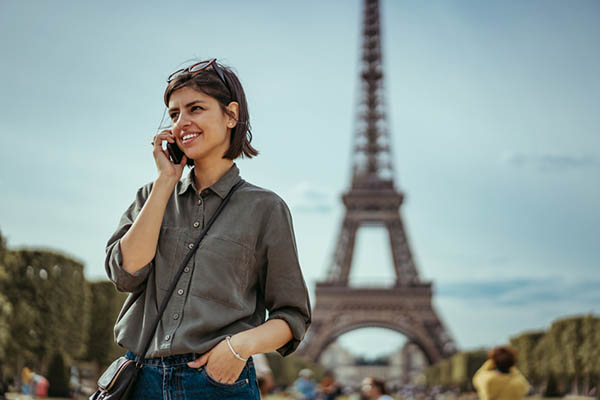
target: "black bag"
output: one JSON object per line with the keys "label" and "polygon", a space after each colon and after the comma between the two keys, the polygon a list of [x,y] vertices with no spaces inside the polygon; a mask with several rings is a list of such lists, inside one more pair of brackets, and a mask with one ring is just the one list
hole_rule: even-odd
{"label": "black bag", "polygon": [[107,369],[98,380],[98,389],[90,398],[90,400],[126,399],[137,377],[140,368],[136,366],[136,362],[123,357],[118,357]]}
{"label": "black bag", "polygon": [[152,329],[152,334],[147,338],[141,353],[137,355],[136,360],[130,360],[125,357],[120,357],[109,366],[97,381],[98,388],[89,398],[89,400],[127,400],[129,393],[137,378],[139,371],[143,365],[142,361],[150,346],[154,334],[169,300],[186,266],[208,230],[227,203],[230,197],[245,181],[242,178],[237,184],[233,186],[208,222],[206,226],[200,234],[193,247],[186,256],[171,284],[168,294],[163,300],[160,307]]}

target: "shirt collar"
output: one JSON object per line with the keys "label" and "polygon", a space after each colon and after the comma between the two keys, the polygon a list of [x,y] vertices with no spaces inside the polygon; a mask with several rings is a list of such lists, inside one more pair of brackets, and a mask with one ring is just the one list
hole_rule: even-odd
{"label": "shirt collar", "polygon": [[[240,180],[239,169],[235,163],[233,163],[232,167],[212,185],[207,188],[211,190],[219,196],[219,197],[224,198],[233,186]],[[195,166],[189,173],[186,178],[181,181],[181,185],[178,194],[182,195],[188,190],[190,186],[197,192],[194,179],[193,179]]]}

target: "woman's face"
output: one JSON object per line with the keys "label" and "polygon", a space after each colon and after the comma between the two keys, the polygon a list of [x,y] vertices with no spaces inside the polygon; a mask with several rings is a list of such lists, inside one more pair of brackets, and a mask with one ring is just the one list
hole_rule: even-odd
{"label": "woman's face", "polygon": [[[229,147],[231,130],[235,125],[235,120],[223,112],[218,101],[212,97],[188,87],[184,87],[173,92],[169,100],[168,110],[172,126],[171,130],[178,145],[189,159],[200,160],[220,160]],[[227,108],[237,116],[237,103],[232,102]]]}

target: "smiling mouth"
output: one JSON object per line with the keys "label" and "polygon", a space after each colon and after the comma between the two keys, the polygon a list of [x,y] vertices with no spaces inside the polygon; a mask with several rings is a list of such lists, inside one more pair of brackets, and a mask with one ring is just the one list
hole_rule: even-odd
{"label": "smiling mouth", "polygon": [[192,133],[186,134],[182,136],[182,144],[184,145],[188,144],[202,134],[195,132],[197,133]]}

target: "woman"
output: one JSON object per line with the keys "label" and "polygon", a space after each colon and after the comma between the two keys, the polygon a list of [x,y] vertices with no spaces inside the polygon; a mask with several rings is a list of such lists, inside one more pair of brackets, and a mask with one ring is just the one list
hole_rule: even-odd
{"label": "woman", "polygon": [[530,386],[526,379],[514,366],[517,360],[517,354],[515,350],[508,346],[500,346],[491,350],[486,361],[473,377],[473,383],[481,400],[520,400],[528,393]]}
{"label": "woman", "polygon": [[[140,352],[144,339],[153,334],[153,340],[132,393],[132,398],[174,399],[187,397],[245,399],[259,398],[251,355],[276,350],[285,356],[296,349],[310,324],[311,313],[307,290],[299,265],[290,211],[284,201],[273,192],[245,182],[239,187],[207,233],[184,270],[155,333],[149,327],[177,269],[209,219],[232,187],[240,181],[239,170],[233,160],[240,156],[253,157],[259,153],[250,144],[252,138],[245,95],[237,76],[229,69],[212,59],[175,72],[169,77],[164,99],[171,122],[170,128],[157,134],[151,142],[158,175],[155,181],[140,188],[134,201],[122,216],[119,227],[107,243],[106,268],[108,275],[120,291],[132,292],[124,304],[115,326],[116,342],[129,350],[126,357],[133,359]],[[180,164],[174,164],[162,146],[164,141],[176,145],[185,153]],[[185,164],[194,168],[181,180]],[[270,316],[265,323],[266,309]]]}

